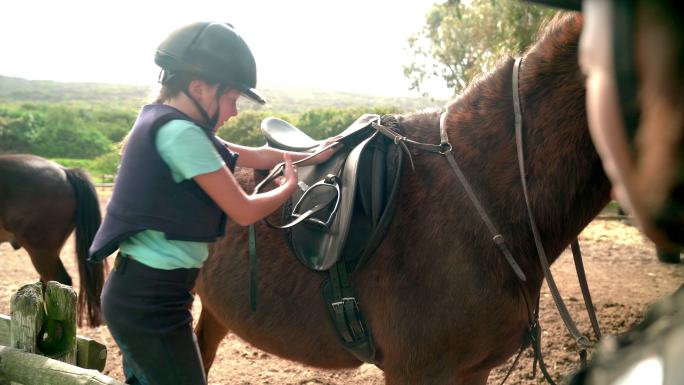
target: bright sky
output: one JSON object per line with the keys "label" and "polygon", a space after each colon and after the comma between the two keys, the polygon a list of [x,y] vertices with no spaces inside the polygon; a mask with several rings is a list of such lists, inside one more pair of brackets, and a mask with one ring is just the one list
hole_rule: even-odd
{"label": "bright sky", "polygon": [[[399,2],[390,0],[225,0],[219,1],[197,0],[182,1],[136,0],[103,1],[99,0],[10,0],[4,2],[0,16],[0,75],[20,77],[37,80],[79,81],[152,85],[157,81],[158,69],[153,61],[154,51],[163,38],[176,27],[198,20],[230,21],[251,47],[257,62],[259,85],[308,87],[393,96],[418,95],[408,90],[409,83],[403,75],[402,66],[410,63],[407,38],[424,26],[426,13],[437,0],[412,0]],[[447,97],[451,92],[440,84],[429,92],[434,97]]]}

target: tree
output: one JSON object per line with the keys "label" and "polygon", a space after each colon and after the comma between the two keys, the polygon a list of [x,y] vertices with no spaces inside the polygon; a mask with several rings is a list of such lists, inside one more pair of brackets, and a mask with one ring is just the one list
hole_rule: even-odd
{"label": "tree", "polygon": [[95,129],[84,124],[80,111],[58,105],[47,109],[45,116],[45,123],[37,129],[32,144],[32,153],[46,157],[80,158],[91,159],[108,152],[113,144],[101,133]]}
{"label": "tree", "polygon": [[[274,114],[267,111],[243,111],[236,117],[230,119],[218,130],[217,135],[229,142],[250,146],[259,146],[264,145],[266,141],[263,136],[260,129],[261,121]],[[286,120],[286,118],[280,117]]]}
{"label": "tree", "polygon": [[37,127],[41,124],[37,120],[35,115],[29,111],[28,112],[12,111],[0,111],[0,153],[25,153],[30,152],[33,139],[35,136]]}
{"label": "tree", "polygon": [[430,80],[441,79],[456,93],[462,91],[477,75],[492,70],[498,61],[507,55],[518,55],[533,42],[543,22],[551,17],[556,12],[550,8],[537,6],[517,0],[474,0],[467,2],[450,0],[442,4],[435,4],[426,17],[426,23],[422,30],[409,38],[409,47],[414,52],[415,61],[404,67],[404,73],[412,81],[412,88],[421,91],[421,87]]}

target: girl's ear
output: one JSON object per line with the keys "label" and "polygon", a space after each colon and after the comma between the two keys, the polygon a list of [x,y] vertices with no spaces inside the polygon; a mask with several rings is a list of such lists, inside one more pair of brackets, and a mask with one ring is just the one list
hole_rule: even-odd
{"label": "girl's ear", "polygon": [[204,90],[204,82],[200,80],[192,80],[188,85],[188,91],[193,97],[197,99],[201,98],[202,94]]}

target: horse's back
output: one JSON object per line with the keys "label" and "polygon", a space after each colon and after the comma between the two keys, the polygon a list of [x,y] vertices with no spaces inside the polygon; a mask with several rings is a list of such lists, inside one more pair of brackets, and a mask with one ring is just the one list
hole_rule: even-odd
{"label": "horse's back", "polygon": [[[72,189],[68,182],[63,168],[56,163],[40,157],[31,155],[18,154],[0,156],[0,228],[13,233],[22,233],[25,237],[36,238],[50,234],[49,230],[56,227],[64,228],[66,224],[73,222],[73,214],[75,206],[75,202]],[[61,233],[58,237],[65,236]]]}

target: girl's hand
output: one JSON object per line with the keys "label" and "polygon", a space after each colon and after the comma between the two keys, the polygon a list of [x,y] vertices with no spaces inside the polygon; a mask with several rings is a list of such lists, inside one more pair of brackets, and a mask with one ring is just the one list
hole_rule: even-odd
{"label": "girl's hand", "polygon": [[[343,144],[339,143],[338,144],[327,149],[323,151],[314,157],[312,159],[312,164],[316,164],[325,162],[341,148]],[[319,151],[339,141],[342,137],[338,135],[326,139],[318,146],[317,151]]]}
{"label": "girl's hand", "polygon": [[293,192],[297,185],[298,180],[297,171],[295,167],[293,166],[291,157],[288,153],[284,153],[283,156],[284,162],[283,177],[278,181],[280,185],[284,185],[288,187],[286,188],[292,192]]}

